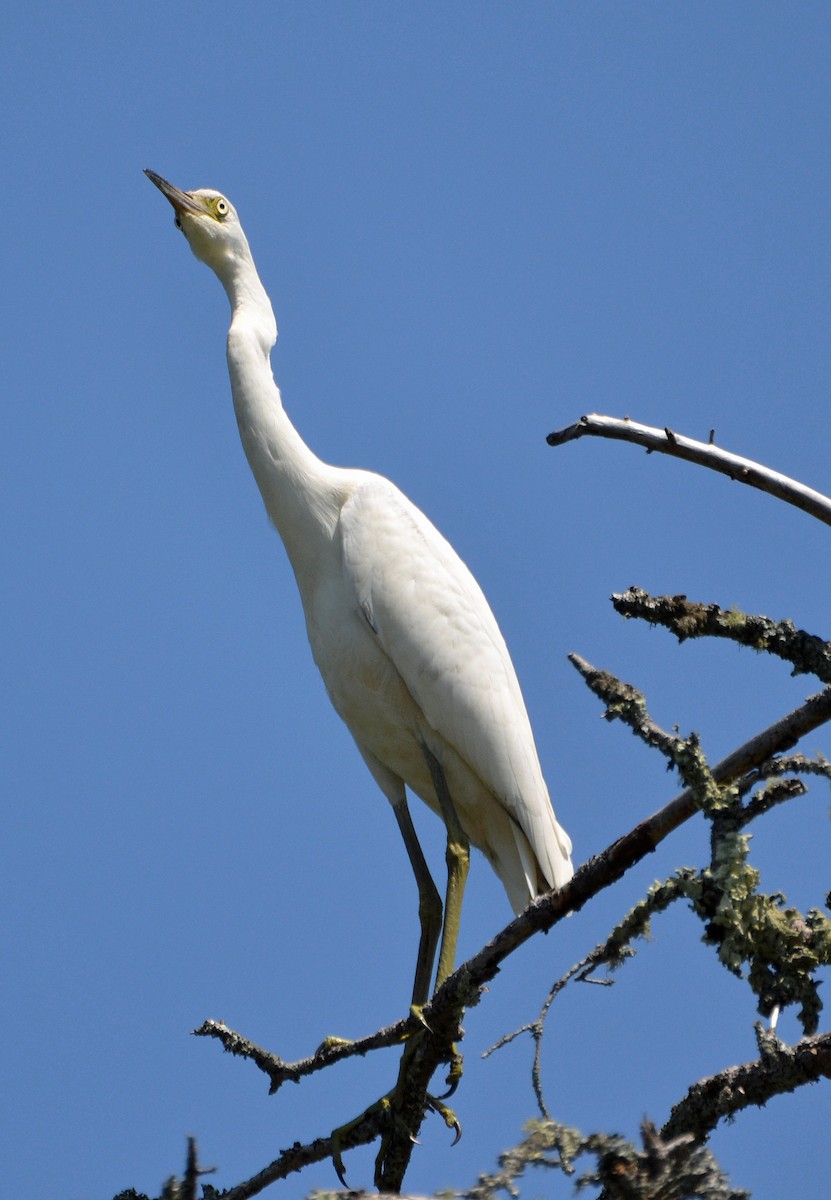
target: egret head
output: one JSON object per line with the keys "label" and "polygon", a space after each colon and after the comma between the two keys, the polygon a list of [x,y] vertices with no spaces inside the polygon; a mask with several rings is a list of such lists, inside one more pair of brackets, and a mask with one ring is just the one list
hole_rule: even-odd
{"label": "egret head", "polygon": [[147,176],[167,198],[175,211],[175,224],[184,234],[195,256],[208,265],[222,278],[230,265],[241,257],[250,257],[250,252],[235,209],[223,195],[211,189],[200,189],[192,191],[182,191],[151,170],[144,170]]}

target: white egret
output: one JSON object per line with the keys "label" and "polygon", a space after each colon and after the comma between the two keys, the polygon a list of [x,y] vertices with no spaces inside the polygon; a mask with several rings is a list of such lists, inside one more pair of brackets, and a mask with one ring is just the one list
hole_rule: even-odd
{"label": "white egret", "polygon": [[[437,985],[453,970],[470,843],[482,850],[503,884],[516,913],[546,889],[562,887],[573,874],[570,840],[555,819],[515,671],[494,617],[473,575],[425,516],[388,479],[366,471],[334,467],[319,460],[304,443],[284,411],[269,361],[277,333],[275,318],[233,205],[215,190],[181,191],[150,170],[145,173],[167,198],[194,255],[214,271],[228,294],[232,310],[227,356],[234,407],[243,446],[269,516],[282,539],[298,582],[312,652],[334,707],[348,727],[373,777],[392,805],[417,882],[421,933],[412,1002],[426,1002],[441,932]],[[405,785],[443,818],[447,831],[447,883],[445,912],[419,845],[407,805]]]}

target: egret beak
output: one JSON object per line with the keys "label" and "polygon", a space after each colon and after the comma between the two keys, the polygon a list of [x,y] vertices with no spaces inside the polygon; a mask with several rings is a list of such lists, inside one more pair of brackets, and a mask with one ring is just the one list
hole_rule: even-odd
{"label": "egret beak", "polygon": [[180,190],[153,171],[145,169],[145,174],[170,202],[177,214],[185,212],[192,215],[205,216],[205,208],[190,193]]}

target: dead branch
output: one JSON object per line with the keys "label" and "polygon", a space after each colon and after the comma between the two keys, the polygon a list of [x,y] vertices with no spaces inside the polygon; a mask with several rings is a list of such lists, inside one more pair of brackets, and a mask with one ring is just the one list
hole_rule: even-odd
{"label": "dead branch", "polygon": [[616,612],[627,618],[639,618],[668,629],[682,642],[690,638],[713,637],[731,640],[759,651],[765,651],[793,665],[793,674],[814,674],[822,683],[831,684],[831,643],[820,637],[796,628],[790,620],[775,621],[765,616],[744,613],[735,609],[724,610],[716,604],[703,604],[687,600],[687,596],[653,596],[639,587],[633,587],[611,597]]}
{"label": "dead branch", "polygon": [[193,1031],[193,1035],[218,1039],[228,1053],[251,1060],[270,1080],[269,1094],[274,1094],[285,1081],[299,1083],[300,1079],[324,1069],[342,1059],[365,1055],[373,1050],[398,1045],[410,1034],[422,1027],[417,1018],[413,1014],[366,1037],[352,1041],[328,1037],[312,1055],[295,1062],[286,1062],[230,1028],[223,1022],[208,1018],[199,1028]]}
{"label": "dead branch", "polygon": [[588,436],[627,441],[645,447],[648,452],[657,451],[701,465],[765,492],[798,508],[826,524],[831,524],[831,499],[795,480],[772,470],[752,460],[735,455],[719,448],[713,442],[703,443],[676,433],[669,429],[659,429],[634,422],[626,418],[621,419],[599,414],[590,414],[582,417],[575,424],[547,435],[548,445],[557,446]]}
{"label": "dead branch", "polygon": [[[569,913],[580,909],[596,894],[613,883],[698,810],[692,789],[687,789],[667,805],[578,869],[570,883],[562,889],[539,898],[451,976],[424,1009],[425,1022],[432,1028],[438,1014],[445,1012],[445,1005],[471,1007],[478,1002],[482,989],[497,974],[502,962],[519,946],[540,930],[551,928]],[[712,776],[719,783],[726,783],[765,761],[778,751],[792,747],[798,738],[831,719],[831,687],[759,734],[712,768]],[[394,1135],[404,1140],[405,1130]]]}
{"label": "dead branch", "polygon": [[[257,1175],[226,1192],[205,1191],[214,1200],[248,1200],[275,1181],[344,1150],[373,1141],[382,1133],[386,1135],[385,1161],[395,1164],[395,1175],[403,1178],[416,1134],[429,1105],[427,1089],[434,1072],[447,1057],[453,1041],[459,1037],[458,1022],[463,1011],[478,1004],[486,984],[494,978],[509,955],[541,930],[549,930],[569,913],[580,909],[594,896],[613,883],[698,810],[693,792],[688,788],[672,801],[580,867],[567,887],[540,897],[449,977],[423,1009],[418,1032],[418,1053],[409,1055],[406,1097],[392,1128],[385,1129],[384,1108],[374,1104],[352,1124],[337,1147],[331,1138],[320,1138],[307,1145],[296,1144]],[[831,687],[741,746],[711,770],[717,783],[727,783],[770,759],[775,753],[792,748],[799,738],[831,719]],[[378,1035],[333,1048],[329,1063],[366,1052]],[[275,1056],[256,1063],[272,1080]],[[256,1061],[255,1055],[245,1053],[246,1040],[240,1037],[235,1051]],[[407,1027],[406,1020],[388,1028],[386,1033]],[[396,1187],[391,1177],[384,1178],[385,1187]],[[218,1028],[203,1032],[219,1037]],[[290,1064],[282,1064],[283,1074]]]}
{"label": "dead branch", "polygon": [[720,1121],[750,1106],[762,1106],[774,1096],[790,1092],[803,1085],[824,1077],[831,1078],[831,1032],[803,1038],[794,1046],[787,1045],[757,1025],[757,1035],[760,1045],[760,1059],[730,1068],[695,1083],[680,1102],[673,1107],[671,1115],[661,1131],[662,1138],[674,1138],[685,1133],[691,1134],[700,1142],[704,1142]]}
{"label": "dead branch", "polygon": [[[305,1145],[297,1142],[291,1147],[281,1152],[277,1159],[250,1178],[228,1189],[220,1191],[206,1184],[203,1189],[203,1200],[250,1200],[272,1184],[299,1172],[309,1165],[332,1158],[336,1149],[332,1137],[316,1139]],[[378,1117],[368,1115],[365,1122],[355,1125],[341,1143],[341,1150],[371,1143],[376,1139],[381,1131],[381,1124]]]}

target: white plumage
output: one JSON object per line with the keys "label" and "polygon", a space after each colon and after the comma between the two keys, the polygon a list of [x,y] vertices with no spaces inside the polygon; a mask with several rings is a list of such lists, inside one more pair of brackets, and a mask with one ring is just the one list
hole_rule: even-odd
{"label": "white plumage", "polygon": [[[499,628],[474,577],[434,526],[391,482],[370,472],[337,468],[321,462],[306,446],[284,412],[270,366],[270,351],[276,339],[276,324],[234,207],[212,189],[184,193],[148,170],[149,177],[169,199],[194,254],[216,272],[229,295],[232,311],[227,350],[234,405],[243,445],[269,515],[285,544],[299,587],[312,651],[334,706],[347,725],[377,783],[393,805],[416,873],[422,904],[422,940],[413,999],[424,1001],[436,946],[423,910],[435,892],[417,848],[406,808],[405,784],[447,820],[438,793],[442,777],[467,839],[487,855],[517,913],[540,892],[564,885],[572,876],[571,842],[554,817],[515,671]],[[452,969],[464,874],[455,900],[449,889],[438,981]]]}

